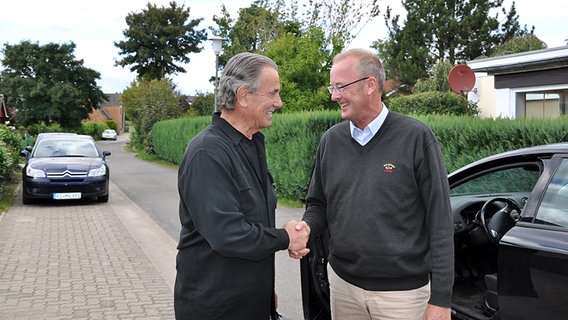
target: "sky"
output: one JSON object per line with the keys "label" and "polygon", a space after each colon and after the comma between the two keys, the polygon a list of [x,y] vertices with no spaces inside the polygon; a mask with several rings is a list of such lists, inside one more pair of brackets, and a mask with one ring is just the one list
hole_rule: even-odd
{"label": "sky", "polygon": [[[171,0],[100,0],[96,1],[82,0],[30,0],[26,1],[3,1],[0,5],[0,44],[3,49],[5,44],[15,45],[25,40],[42,45],[53,43],[60,44],[74,42],[76,46],[74,54],[76,59],[84,61],[84,66],[99,72],[101,76],[97,84],[105,94],[121,93],[136,78],[136,74],[129,71],[129,67],[114,66],[115,60],[120,60],[119,49],[113,43],[125,40],[122,32],[127,28],[125,17],[130,13],[140,13],[150,2],[160,7],[168,7]],[[568,19],[568,0],[542,0],[537,4],[527,0],[515,0],[521,26],[527,25],[529,29],[534,25],[536,36],[547,44],[549,48],[567,45],[568,29],[565,24]],[[212,92],[214,88],[208,80],[215,74],[215,58],[210,40],[201,44],[203,50],[199,53],[189,54],[190,63],[184,66],[186,73],[173,76],[173,81],[183,94],[192,95],[198,92]],[[233,18],[238,17],[238,9],[251,6],[252,0],[176,0],[176,2],[190,8],[190,19],[203,18],[198,28],[205,29],[214,24],[212,20],[213,15],[220,14],[220,6],[224,3]],[[405,15],[399,0],[379,0],[381,12],[379,17],[365,25],[349,47],[360,47],[369,48],[373,41],[386,38],[387,33],[383,15],[387,6],[391,6],[393,14]],[[503,7],[509,9],[514,0],[505,0]],[[291,0],[285,0],[288,5]],[[0,59],[4,58],[0,52]]]}

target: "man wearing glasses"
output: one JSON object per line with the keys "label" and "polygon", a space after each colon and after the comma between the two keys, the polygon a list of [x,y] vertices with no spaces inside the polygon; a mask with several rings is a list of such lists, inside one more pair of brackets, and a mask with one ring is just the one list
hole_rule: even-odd
{"label": "man wearing glasses", "polygon": [[[367,50],[352,49],[335,56],[331,70],[329,91],[332,99],[339,104],[344,121],[330,128],[323,136],[318,147],[315,165],[306,200],[307,205],[303,220],[298,226],[316,234],[328,229],[330,233],[328,274],[331,294],[332,319],[440,319],[449,320],[454,270],[453,230],[447,174],[439,145],[432,131],[419,121],[388,110],[381,99],[385,76],[382,64],[375,54]],[[289,250],[290,257],[301,258],[303,253]]]}

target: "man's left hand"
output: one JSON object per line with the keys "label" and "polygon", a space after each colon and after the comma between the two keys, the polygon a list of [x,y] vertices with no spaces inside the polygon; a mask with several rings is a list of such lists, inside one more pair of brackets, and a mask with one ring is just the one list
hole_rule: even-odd
{"label": "man's left hand", "polygon": [[430,304],[427,304],[423,319],[426,320],[451,320],[451,309]]}

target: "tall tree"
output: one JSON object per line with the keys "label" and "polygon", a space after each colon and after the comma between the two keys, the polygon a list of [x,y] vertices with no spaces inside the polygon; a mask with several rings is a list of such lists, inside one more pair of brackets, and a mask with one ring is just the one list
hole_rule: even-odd
{"label": "tall tree", "polygon": [[332,52],[325,47],[325,34],[320,28],[314,27],[298,36],[291,33],[282,36],[267,45],[263,53],[274,60],[279,67],[279,71],[281,82],[281,95],[284,107],[280,112],[295,112],[309,110],[320,110],[337,108],[336,104],[331,101],[327,86],[329,82],[329,70],[328,63],[332,58]]}
{"label": "tall tree", "polygon": [[529,51],[543,49],[547,48],[547,45],[541,40],[537,37],[532,34],[514,37],[508,40],[502,45],[496,48],[493,52],[493,56],[498,56]]}
{"label": "tall tree", "polygon": [[185,73],[186,69],[175,63],[189,63],[188,53],[197,53],[202,50],[199,46],[201,42],[207,39],[206,29],[197,30],[197,26],[204,18],[190,19],[190,8],[185,9],[183,5],[179,6],[174,2],[170,2],[170,6],[160,8],[148,2],[147,7],[140,13],[129,13],[125,20],[129,28],[123,31],[126,40],[113,43],[120,50],[119,54],[125,57],[121,60],[117,60],[115,64],[123,67],[131,65],[130,70],[137,73],[140,78],[148,80],[165,78],[168,74]]}
{"label": "tall tree", "polygon": [[75,46],[73,42],[66,44],[60,44],[50,43],[43,46],[29,41],[23,41],[16,45],[5,44],[3,50],[4,58],[1,62],[5,68],[2,72],[2,87],[11,104],[17,108],[16,119],[20,124],[25,125],[42,122],[49,125],[57,123],[66,128],[72,128],[79,127],[82,120],[87,118],[93,108],[97,108],[106,97],[96,84],[96,80],[100,78],[100,74],[96,71],[83,66],[83,60],[76,60],[74,54]]}
{"label": "tall tree", "polygon": [[[483,55],[488,55],[497,47],[512,37],[529,33],[526,28],[522,30],[519,24],[514,1],[508,13],[502,6],[503,0],[403,0],[402,4],[407,13],[406,20],[403,25],[399,25],[400,15],[392,16],[390,7],[385,16],[386,25],[389,29],[389,39],[384,41],[377,41],[374,45],[379,51],[384,60],[389,61],[385,65],[389,77],[399,79],[407,84],[413,85],[419,79],[427,75],[433,64],[442,61],[447,61],[453,64],[462,61],[471,60]],[[505,19],[500,18],[497,9],[501,9]]]}
{"label": "tall tree", "polygon": [[178,117],[181,113],[181,109],[179,101],[181,96],[174,90],[174,87],[170,80],[164,78],[159,80],[155,79],[151,80],[136,80],[131,83],[131,87],[125,90],[120,98],[121,104],[124,106],[126,115],[132,123],[135,130],[132,134],[132,142],[135,148],[143,149],[149,153],[153,153],[153,146],[151,138],[151,130],[153,125],[157,122]]}
{"label": "tall tree", "polygon": [[[380,13],[378,0],[361,0],[357,1],[349,0],[309,0],[301,22],[302,26],[307,27],[318,27],[325,31],[329,47],[340,51],[356,37],[365,25]],[[292,7],[297,5],[297,1],[292,1]],[[296,13],[297,9],[291,11],[292,15]]]}
{"label": "tall tree", "polygon": [[301,36],[303,32],[310,32],[314,27],[324,31],[325,39],[321,47],[338,53],[354,39],[367,22],[379,14],[378,0],[328,0],[318,1],[310,0],[300,10],[297,0],[290,0],[288,4],[283,0],[257,0],[248,8],[240,9],[236,20],[230,16],[224,5],[221,8],[221,14],[213,17],[213,21],[217,24],[217,28],[210,28],[213,34],[227,39],[223,44],[224,52],[219,59],[222,67],[230,57],[237,53],[245,51],[254,52],[262,52],[267,44],[278,39],[279,37],[291,34]]}
{"label": "tall tree", "polygon": [[224,5],[221,6],[221,14],[213,16],[213,21],[217,24],[217,28],[210,27],[213,34],[224,38],[223,51],[219,58],[219,64],[221,67],[225,65],[229,58],[240,52],[262,52],[267,43],[274,40],[281,34],[284,27],[283,23],[279,20],[278,13],[271,8],[269,2],[265,0],[257,0],[252,3],[250,7],[239,9],[238,16],[236,20],[232,18]]}

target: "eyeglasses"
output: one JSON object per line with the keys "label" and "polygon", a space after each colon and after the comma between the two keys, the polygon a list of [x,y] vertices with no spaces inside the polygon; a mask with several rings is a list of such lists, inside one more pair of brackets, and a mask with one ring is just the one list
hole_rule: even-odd
{"label": "eyeglasses", "polygon": [[331,86],[331,85],[327,87],[328,90],[332,95],[334,90],[340,93],[344,91],[342,90],[349,86],[356,83],[367,79],[371,77],[370,76],[366,76],[368,77],[361,78],[357,80],[351,82],[340,86]]}

